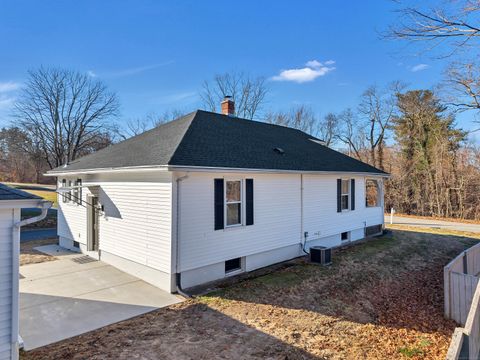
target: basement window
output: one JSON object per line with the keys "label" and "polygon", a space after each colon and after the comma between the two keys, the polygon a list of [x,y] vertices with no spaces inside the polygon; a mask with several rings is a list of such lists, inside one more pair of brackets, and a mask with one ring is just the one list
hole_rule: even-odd
{"label": "basement window", "polygon": [[350,236],[349,232],[344,232],[342,233],[341,234],[341,240],[344,241],[348,241]]}
{"label": "basement window", "polygon": [[229,273],[241,270],[241,258],[236,258],[234,259],[233,259],[225,261],[225,273]]}

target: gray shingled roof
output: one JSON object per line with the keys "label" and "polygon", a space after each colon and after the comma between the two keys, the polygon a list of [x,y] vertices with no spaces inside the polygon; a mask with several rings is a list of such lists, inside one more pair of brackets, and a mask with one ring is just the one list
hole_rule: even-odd
{"label": "gray shingled roof", "polygon": [[35,195],[30,193],[13,188],[1,183],[0,184],[0,201],[3,200],[22,200],[37,199],[41,199],[41,197]]}
{"label": "gray shingled roof", "polygon": [[[199,110],[185,116],[97,152],[74,161],[67,165],[51,170],[50,173],[83,170],[141,166],[157,166],[161,165],[227,168],[280,170],[289,171],[312,171],[345,172],[387,174],[382,171],[318,143],[319,140],[301,131],[295,129]],[[276,148],[283,150],[283,154],[279,152]]]}

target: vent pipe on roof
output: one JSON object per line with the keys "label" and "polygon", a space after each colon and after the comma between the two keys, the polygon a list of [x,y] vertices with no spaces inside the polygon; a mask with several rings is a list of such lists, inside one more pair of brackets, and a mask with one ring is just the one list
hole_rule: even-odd
{"label": "vent pipe on roof", "polygon": [[227,95],[221,103],[221,108],[222,114],[229,116],[234,116],[235,112],[235,104],[233,100],[232,101],[232,97]]}

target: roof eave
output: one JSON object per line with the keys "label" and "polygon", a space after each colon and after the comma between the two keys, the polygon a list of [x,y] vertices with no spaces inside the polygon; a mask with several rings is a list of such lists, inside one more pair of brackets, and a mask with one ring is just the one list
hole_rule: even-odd
{"label": "roof eave", "polygon": [[278,173],[309,174],[352,174],[366,176],[373,176],[389,178],[390,174],[386,173],[347,171],[325,171],[303,170],[264,169],[250,168],[215,167],[199,166],[166,165],[165,165],[160,165],[156,166],[141,166],[112,168],[90,169],[69,170],[63,171],[50,171],[43,175],[48,176],[64,176],[86,174],[109,173],[118,173],[136,171],[179,171],[212,172],[240,172],[263,173]]}
{"label": "roof eave", "polygon": [[88,174],[120,172],[141,171],[168,171],[168,165],[149,165],[147,166],[142,166],[120,167],[101,168],[95,169],[85,169],[67,170],[69,169],[55,171],[51,170],[44,174],[44,176],[54,176],[54,177],[66,175]]}
{"label": "roof eave", "polygon": [[42,199],[6,199],[4,200],[0,200],[0,209],[9,208],[22,208],[37,207],[41,207],[44,202],[46,202],[46,200]]}
{"label": "roof eave", "polygon": [[324,171],[302,170],[294,170],[272,169],[241,168],[221,167],[190,166],[175,165],[171,165],[167,168],[171,171],[180,171],[213,172],[241,172],[264,173],[281,173],[304,174],[344,174],[368,176],[374,176],[388,178],[392,175],[387,173],[377,172],[334,171]]}

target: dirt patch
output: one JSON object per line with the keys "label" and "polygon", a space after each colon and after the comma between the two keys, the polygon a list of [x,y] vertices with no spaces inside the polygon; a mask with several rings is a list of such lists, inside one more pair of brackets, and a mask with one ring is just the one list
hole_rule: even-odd
{"label": "dirt patch", "polygon": [[52,261],[57,259],[56,257],[45,254],[33,249],[36,247],[45,245],[58,244],[58,239],[45,239],[43,240],[38,240],[30,241],[23,243],[21,243],[20,248],[20,266],[48,261]]}
{"label": "dirt patch", "polygon": [[334,250],[332,266],[324,267],[310,264],[301,259],[294,260],[274,272],[243,280],[186,302],[21,355],[23,359],[137,359],[231,359],[392,359],[403,358],[444,359],[455,324],[443,318],[443,266],[460,252],[478,241],[480,234],[473,238],[455,234],[446,235],[407,231],[396,229],[391,234],[346,248]]}

